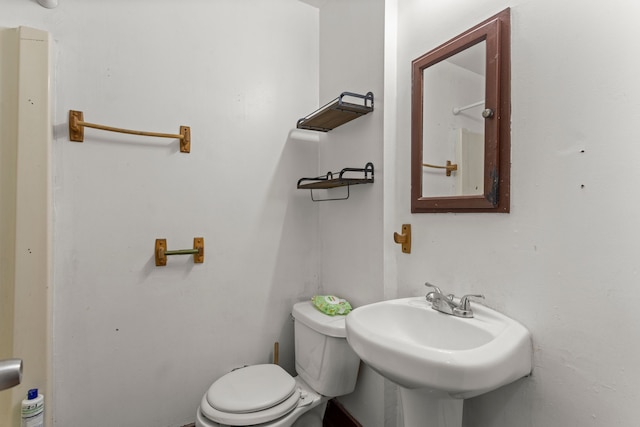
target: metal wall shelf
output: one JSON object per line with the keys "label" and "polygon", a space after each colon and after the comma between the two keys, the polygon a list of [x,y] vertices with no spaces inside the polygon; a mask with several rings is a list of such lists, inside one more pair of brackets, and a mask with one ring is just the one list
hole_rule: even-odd
{"label": "metal wall shelf", "polygon": [[[316,131],[327,132],[346,123],[370,112],[374,110],[374,96],[371,91],[364,95],[348,92],[343,92],[338,97],[319,109],[305,117],[298,120],[296,128]],[[346,102],[345,97],[356,98],[362,100],[362,105],[349,102]]]}
{"label": "metal wall shelf", "polygon": [[[364,168],[345,168],[336,173],[330,172],[322,176],[311,178],[302,178],[298,180],[297,189],[310,189],[312,201],[344,200],[349,198],[349,188],[351,185],[366,184],[370,184],[374,182],[374,163],[368,162]],[[347,187],[347,197],[324,199],[316,199],[313,194],[313,190],[337,188],[338,187]],[[358,177],[346,176],[346,174],[350,175],[356,173],[361,173],[363,177]],[[335,174],[338,176],[334,178]]]}

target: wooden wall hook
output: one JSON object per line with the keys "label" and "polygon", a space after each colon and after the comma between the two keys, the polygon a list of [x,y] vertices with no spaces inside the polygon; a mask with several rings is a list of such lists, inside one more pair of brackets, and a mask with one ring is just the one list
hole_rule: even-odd
{"label": "wooden wall hook", "polygon": [[394,242],[400,244],[401,244],[403,254],[404,253],[411,253],[411,224],[402,224],[402,233],[400,234],[394,231]]}

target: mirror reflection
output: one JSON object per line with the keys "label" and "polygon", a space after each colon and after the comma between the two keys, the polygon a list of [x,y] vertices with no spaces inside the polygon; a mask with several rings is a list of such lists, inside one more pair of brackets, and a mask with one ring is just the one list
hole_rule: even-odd
{"label": "mirror reflection", "polygon": [[484,120],[482,113],[485,108],[485,95],[486,41],[482,41],[423,70],[423,144],[422,197],[429,197],[472,195],[482,195],[484,191]]}

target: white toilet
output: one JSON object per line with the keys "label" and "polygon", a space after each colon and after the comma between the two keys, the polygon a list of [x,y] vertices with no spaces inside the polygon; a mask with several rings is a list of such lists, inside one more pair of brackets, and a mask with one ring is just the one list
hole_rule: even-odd
{"label": "white toilet", "polygon": [[345,316],[328,316],[317,310],[309,300],[295,304],[293,308],[295,344],[295,367],[298,375],[294,378],[278,365],[270,364],[255,365],[237,369],[216,380],[205,394],[197,411],[196,427],[254,426],[261,427],[320,427],[328,398],[350,394],[355,388],[360,360],[346,342]]}

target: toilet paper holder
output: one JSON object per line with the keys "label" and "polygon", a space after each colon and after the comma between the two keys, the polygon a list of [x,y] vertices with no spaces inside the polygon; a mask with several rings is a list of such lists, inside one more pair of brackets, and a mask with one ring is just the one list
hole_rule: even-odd
{"label": "toilet paper holder", "polygon": [[204,237],[194,237],[193,244],[193,249],[167,250],[167,246],[166,239],[155,239],[155,266],[165,266],[167,262],[167,256],[174,255],[193,255],[194,263],[204,263]]}

